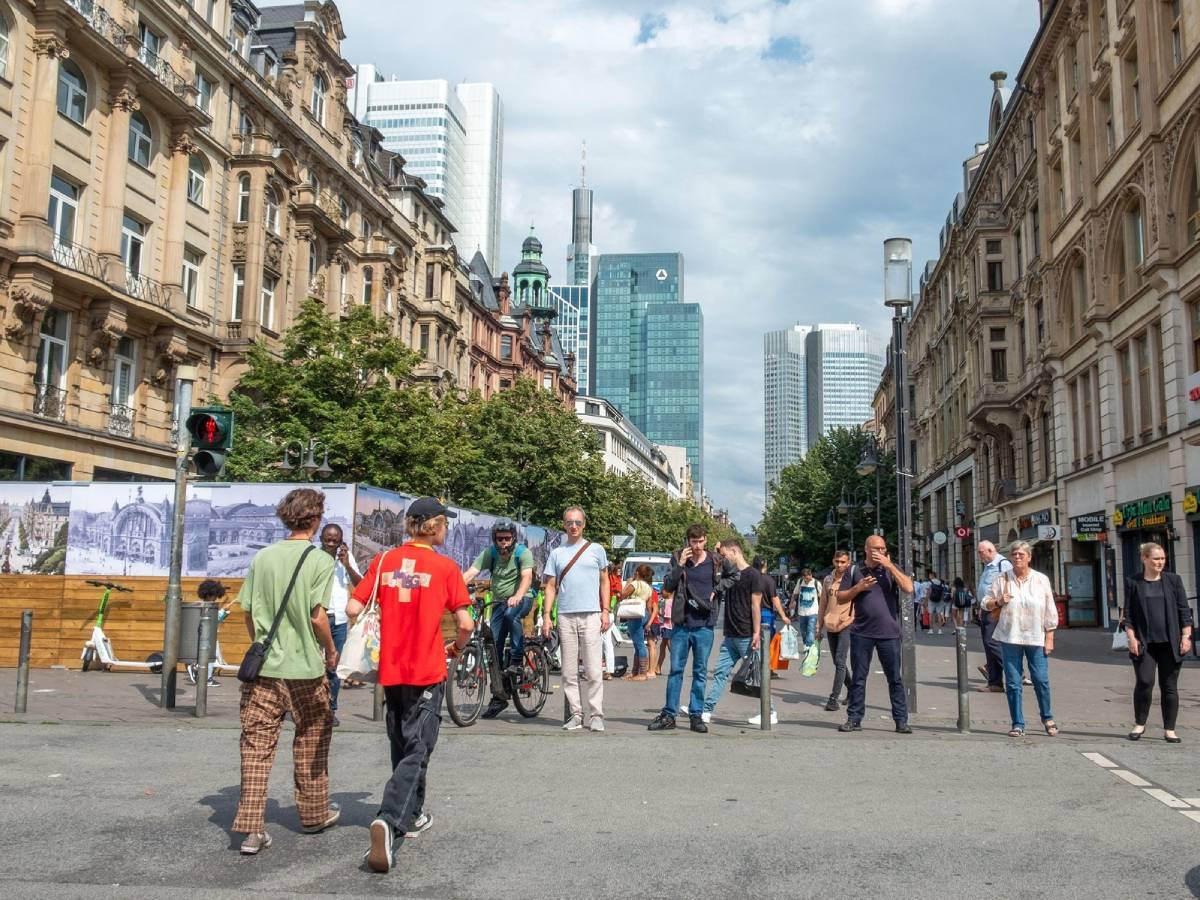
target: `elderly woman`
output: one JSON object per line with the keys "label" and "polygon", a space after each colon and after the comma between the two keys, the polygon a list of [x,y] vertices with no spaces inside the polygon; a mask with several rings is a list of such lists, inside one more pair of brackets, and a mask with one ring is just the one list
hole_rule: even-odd
{"label": "elderly woman", "polygon": [[1178,704],[1177,683],[1183,656],[1192,650],[1193,619],[1183,583],[1177,574],[1165,571],[1166,553],[1158,543],[1141,544],[1142,574],[1126,580],[1123,624],[1128,640],[1130,657],[1134,666],[1136,681],[1134,696],[1135,728],[1128,734],[1129,740],[1138,740],[1144,732],[1150,710],[1156,671],[1159,685],[1165,741],[1178,744],[1182,741],[1175,733]]}
{"label": "elderly woman", "polygon": [[1010,553],[1013,572],[1000,575],[992,583],[981,603],[982,610],[1000,612],[993,637],[1000,643],[1012,727],[1008,736],[1021,738],[1025,733],[1022,698],[1022,663],[1027,660],[1044,728],[1049,736],[1056,736],[1059,730],[1053,718],[1048,673],[1047,656],[1052,652],[1058,620],[1052,587],[1047,576],[1030,568],[1031,548],[1029,542],[1019,541],[1012,545]]}

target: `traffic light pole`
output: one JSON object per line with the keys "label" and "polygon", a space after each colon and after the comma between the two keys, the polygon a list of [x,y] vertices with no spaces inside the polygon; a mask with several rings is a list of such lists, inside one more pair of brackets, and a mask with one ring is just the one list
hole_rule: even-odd
{"label": "traffic light pole", "polygon": [[168,586],[165,601],[163,660],[160,706],[164,709],[175,708],[176,672],[180,639],[182,594],[181,584],[187,477],[192,436],[185,424],[192,406],[193,384],[199,374],[195,366],[180,366],[177,371],[178,389],[179,393],[175,477],[175,493],[172,513],[173,517]]}

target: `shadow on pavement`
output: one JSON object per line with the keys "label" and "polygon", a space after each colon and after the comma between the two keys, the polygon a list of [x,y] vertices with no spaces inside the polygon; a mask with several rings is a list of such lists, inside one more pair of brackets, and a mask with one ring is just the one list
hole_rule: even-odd
{"label": "shadow on pavement", "polygon": [[[211,809],[208,821],[228,832],[230,838],[229,849],[238,849],[242,839],[240,835],[229,830],[235,817],[241,788],[235,784],[221,789],[216,793],[201,798],[196,802]],[[339,804],[341,814],[338,827],[350,825],[367,828],[378,812],[378,805],[367,801],[371,794],[364,792],[336,792],[330,794],[330,802]],[[304,834],[294,804],[284,808],[276,799],[268,798],[265,816],[268,827],[282,828],[297,834]],[[379,790],[382,795],[382,783]]]}

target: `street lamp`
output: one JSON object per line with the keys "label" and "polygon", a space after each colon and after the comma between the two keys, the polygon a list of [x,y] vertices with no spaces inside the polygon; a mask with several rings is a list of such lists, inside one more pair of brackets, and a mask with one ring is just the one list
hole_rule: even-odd
{"label": "street lamp", "polygon": [[856,511],[860,511],[868,515],[878,507],[871,503],[868,496],[863,488],[854,488],[849,495],[843,486],[840,502],[835,506],[838,514],[845,517],[849,532],[851,561],[856,560],[856,547],[854,539],[854,523],[853,516]]}
{"label": "street lamp", "polygon": [[868,434],[859,463],[856,469],[857,474],[864,477],[874,474],[875,478],[875,534],[882,536],[883,532],[881,525],[881,476],[877,450],[877,442],[874,435]]}
{"label": "street lamp", "polygon": [[[326,444],[314,438],[310,438],[306,446],[301,440],[293,440],[284,444],[281,462],[275,463],[276,467],[286,472],[302,469],[307,475],[315,475],[320,478],[328,477],[334,472],[328,463],[328,449]],[[315,453],[318,448],[323,450],[323,460],[318,464],[315,459]],[[296,462],[291,462],[293,454]]]}
{"label": "street lamp", "polygon": [[[909,526],[912,473],[909,469],[907,428],[908,420],[906,370],[905,331],[908,310],[912,305],[912,241],[905,237],[884,240],[884,304],[893,310],[892,360],[896,403],[896,451],[898,554],[900,568],[910,576],[913,572],[912,543]],[[902,674],[908,709],[917,710],[916,689],[915,631],[912,602],[902,601],[901,605]]]}

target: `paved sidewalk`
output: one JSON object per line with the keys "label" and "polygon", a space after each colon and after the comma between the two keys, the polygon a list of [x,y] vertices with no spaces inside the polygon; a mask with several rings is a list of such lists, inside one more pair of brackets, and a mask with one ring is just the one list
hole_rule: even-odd
{"label": "paved sidewalk", "polygon": [[[11,713],[15,687],[15,669],[0,669],[0,721],[88,723],[173,724],[186,727],[238,728],[238,681],[232,676],[220,678],[221,686],[208,689],[208,717],[193,718],[194,690],[180,674],[176,710],[166,713],[158,707],[160,678],[143,673],[110,673],[55,669],[32,670],[27,714],[19,716]],[[1131,723],[1133,674],[1126,655],[1109,650],[1111,635],[1097,630],[1067,630],[1060,632],[1050,668],[1054,710],[1065,736],[1101,738],[1124,735]],[[910,717],[915,728],[924,732],[955,734],[957,699],[953,634],[918,636],[918,710]],[[823,711],[832,680],[832,667],[825,663],[811,680],[789,670],[771,683],[780,718],[778,735],[833,736],[845,713]],[[640,732],[663,704],[666,676],[640,684],[616,679],[605,683],[605,706],[610,732]],[[562,717],[561,693],[554,677],[555,692],[538,719],[523,720],[511,707],[494,722],[477,721],[471,733],[543,734],[556,728]],[[1005,733],[1010,725],[1003,693],[970,693],[972,732],[985,734]],[[343,730],[377,731],[383,724],[372,721],[372,688],[343,689],[339,715]],[[753,730],[745,720],[758,711],[758,700],[726,693],[715,711],[714,735]],[[1190,658],[1180,679],[1181,707],[1179,726],[1184,732],[1200,732],[1200,662]],[[866,730],[892,731],[885,681],[876,665],[869,680]],[[977,628],[969,629],[969,668],[973,688],[982,683],[976,668],[984,661]],[[1037,706],[1030,687],[1025,691],[1025,712],[1031,734],[1037,733]],[[1158,734],[1157,712],[1150,719],[1150,734]],[[682,703],[686,704],[690,675],[685,678]]]}

